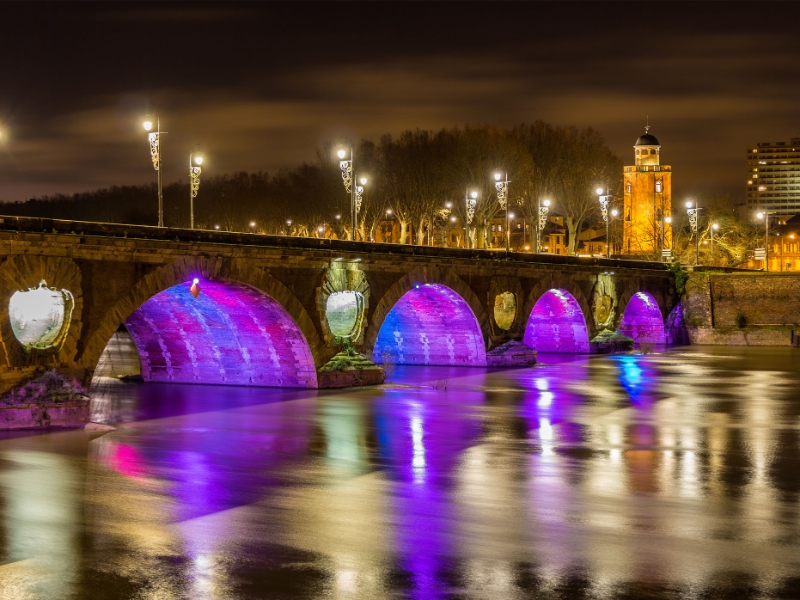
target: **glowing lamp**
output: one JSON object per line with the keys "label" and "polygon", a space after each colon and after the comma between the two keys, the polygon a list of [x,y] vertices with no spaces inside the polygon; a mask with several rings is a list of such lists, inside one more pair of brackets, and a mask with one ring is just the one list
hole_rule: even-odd
{"label": "glowing lamp", "polygon": [[545,207],[549,207],[551,205],[551,201],[549,199],[545,199],[543,202],[543,204]]}
{"label": "glowing lamp", "polygon": [[611,214],[613,217],[617,217],[619,213],[617,209],[612,209]]}
{"label": "glowing lamp", "polygon": [[214,228],[215,230],[219,230],[220,228],[220,226],[219,225],[215,225]]}
{"label": "glowing lamp", "polygon": [[336,214],[335,217],[335,219],[339,220],[340,218],[341,220],[341,216],[340,214]]}
{"label": "glowing lamp", "polygon": [[671,224],[672,220],[673,219],[669,216],[668,216],[664,219],[667,224]]}
{"label": "glowing lamp", "polygon": [[450,222],[455,222],[457,221],[457,217],[455,216],[451,216],[450,220],[452,221]]}
{"label": "glowing lamp", "polygon": [[470,197],[473,199],[475,199],[478,197],[478,193],[477,191],[473,191],[470,193]]}
{"label": "glowing lamp", "polygon": [[362,185],[366,185],[368,181],[369,180],[365,177],[361,177],[359,180],[360,184]]}
{"label": "glowing lamp", "polygon": [[201,156],[195,156],[194,159],[195,164],[200,165],[202,165],[203,161],[203,157]]}
{"label": "glowing lamp", "polygon": [[200,295],[201,289],[199,285],[199,279],[195,277],[192,281],[192,285],[190,288],[190,292],[193,297],[196,298]]}
{"label": "glowing lamp", "polygon": [[795,238],[795,234],[793,233],[789,235],[790,240],[791,239],[794,239]]}
{"label": "glowing lamp", "polygon": [[251,221],[249,225],[251,227],[255,227],[256,223],[253,221]]}
{"label": "glowing lamp", "polygon": [[760,212],[759,211],[756,215],[756,216],[758,219],[762,219],[764,217],[764,213]]}
{"label": "glowing lamp", "polygon": [[719,229],[719,224],[717,223],[713,223],[711,227],[712,227],[712,229],[716,231],[717,230]]}
{"label": "glowing lamp", "polygon": [[597,195],[603,195],[604,189],[600,187],[599,186],[596,190]]}
{"label": "glowing lamp", "polygon": [[392,209],[387,209],[386,212],[387,215],[391,215],[392,213]]}
{"label": "glowing lamp", "polygon": [[151,130],[153,125],[152,121],[148,120],[146,120],[143,122],[143,126],[146,131],[150,131]]}
{"label": "glowing lamp", "polygon": [[688,208],[691,208],[693,204],[692,201],[686,201],[685,205],[687,209]]}
{"label": "glowing lamp", "polygon": [[524,248],[524,250],[528,251],[530,250],[530,246],[529,245],[525,245]]}
{"label": "glowing lamp", "polygon": [[452,207],[452,202],[449,201],[445,203],[445,207],[448,209],[451,209]]}
{"label": "glowing lamp", "polygon": [[338,150],[337,154],[340,159],[344,159],[346,155],[346,151],[343,149],[339,149],[341,150]]}
{"label": "glowing lamp", "polygon": [[291,219],[287,219],[286,223],[289,227],[290,225],[291,227],[292,221]]}
{"label": "glowing lamp", "polygon": [[319,226],[317,229],[319,233],[322,233],[324,230],[323,226]]}
{"label": "glowing lamp", "polygon": [[495,173],[494,176],[495,181],[500,181],[501,177],[501,174],[499,173]]}

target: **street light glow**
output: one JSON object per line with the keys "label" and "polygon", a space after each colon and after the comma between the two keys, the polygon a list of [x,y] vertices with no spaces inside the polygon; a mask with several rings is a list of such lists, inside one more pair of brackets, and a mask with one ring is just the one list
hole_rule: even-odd
{"label": "street light glow", "polygon": [[715,229],[715,231],[719,229],[719,224],[717,223],[713,223],[711,226],[714,231]]}
{"label": "street light glow", "polygon": [[449,201],[445,203],[445,207],[448,209],[451,209],[452,207],[452,202]]}
{"label": "street light glow", "polygon": [[473,191],[470,193],[470,197],[473,199],[475,199],[478,197],[478,193],[477,191]]}
{"label": "street light glow", "polygon": [[251,226],[249,227],[255,227],[256,223],[253,221],[251,221],[249,225]]}
{"label": "street light glow", "polygon": [[757,216],[758,219],[762,219],[764,217],[764,213],[760,212],[758,212],[756,216]]}
{"label": "street light glow", "polygon": [[551,205],[551,201],[549,199],[545,199],[543,202],[543,204],[545,207],[549,207]]}
{"label": "street light glow", "polygon": [[619,213],[617,209],[612,209],[611,211],[611,215],[614,217],[617,217]]}
{"label": "street light glow", "polygon": [[600,187],[599,186],[596,190],[597,195],[603,195],[604,189]]}
{"label": "street light glow", "polygon": [[146,120],[143,122],[143,126],[146,131],[150,131],[151,130],[153,125],[152,121],[148,120]]}
{"label": "street light glow", "polygon": [[495,181],[500,181],[501,179],[501,174],[499,173],[495,173],[494,176]]}
{"label": "street light glow", "polygon": [[514,219],[515,217],[514,213],[510,213],[509,215],[509,219]]}
{"label": "street light glow", "polygon": [[346,151],[343,149],[339,149],[341,150],[338,150],[337,154],[340,159],[344,159],[346,155]]}
{"label": "street light glow", "polygon": [[361,185],[366,185],[368,180],[367,179],[366,177],[361,177],[359,181]]}
{"label": "street light glow", "polygon": [[335,219],[339,220],[341,217],[341,215],[340,214],[336,214],[335,217]]}
{"label": "street light glow", "polygon": [[672,220],[671,216],[668,216],[664,219],[667,224],[671,224]]}
{"label": "street light glow", "polygon": [[450,220],[451,222],[455,222],[457,221],[457,217],[455,216],[451,216]]}
{"label": "street light glow", "polygon": [[386,214],[389,215],[393,214],[392,213],[392,209],[390,208],[386,210]]}
{"label": "street light glow", "polygon": [[687,209],[688,208],[691,208],[693,204],[693,202],[691,201],[686,201],[685,205]]}
{"label": "street light glow", "polygon": [[203,161],[204,160],[202,156],[195,156],[194,159],[195,164],[200,165],[202,165]]}
{"label": "street light glow", "polygon": [[220,227],[217,223],[215,226],[214,224],[214,229],[217,230],[221,229],[220,228]]}

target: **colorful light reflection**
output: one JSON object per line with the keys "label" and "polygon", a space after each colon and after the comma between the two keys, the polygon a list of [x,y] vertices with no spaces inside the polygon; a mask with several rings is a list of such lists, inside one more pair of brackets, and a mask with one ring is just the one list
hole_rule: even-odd
{"label": "colorful light reflection", "polygon": [[589,339],[585,319],[580,307],[574,297],[566,291],[561,289],[550,289],[536,303],[532,311],[526,327],[523,343],[540,352],[547,353],[589,353]]}
{"label": "colorful light reflection", "polygon": [[486,366],[486,354],[483,337],[477,320],[466,301],[448,287],[437,284],[419,284],[403,296],[395,305],[386,317],[379,333],[373,353],[373,361],[377,363],[391,362],[395,364],[420,365]]}
{"label": "colorful light reflection", "polygon": [[190,292],[191,282],[185,282],[157,294],[140,307],[125,323],[138,349],[145,381],[309,388],[316,387],[316,372],[313,358],[304,336],[288,312],[275,300],[261,291],[237,282],[204,281],[202,294],[195,298]]}

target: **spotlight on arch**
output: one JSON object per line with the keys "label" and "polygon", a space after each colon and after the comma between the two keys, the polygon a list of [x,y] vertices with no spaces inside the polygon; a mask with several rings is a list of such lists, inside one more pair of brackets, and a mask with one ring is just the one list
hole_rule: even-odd
{"label": "spotlight on arch", "polygon": [[199,285],[199,280],[198,278],[194,278],[192,282],[192,286],[190,288],[190,292],[194,298],[196,298],[200,295],[201,289]]}

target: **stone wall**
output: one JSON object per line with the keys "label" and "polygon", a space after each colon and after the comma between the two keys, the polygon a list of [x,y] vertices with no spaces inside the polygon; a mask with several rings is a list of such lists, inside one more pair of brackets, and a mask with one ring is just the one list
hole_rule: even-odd
{"label": "stone wall", "polygon": [[692,345],[744,345],[777,346],[800,345],[800,274],[786,274],[698,271],[690,274],[683,303],[684,319]]}

